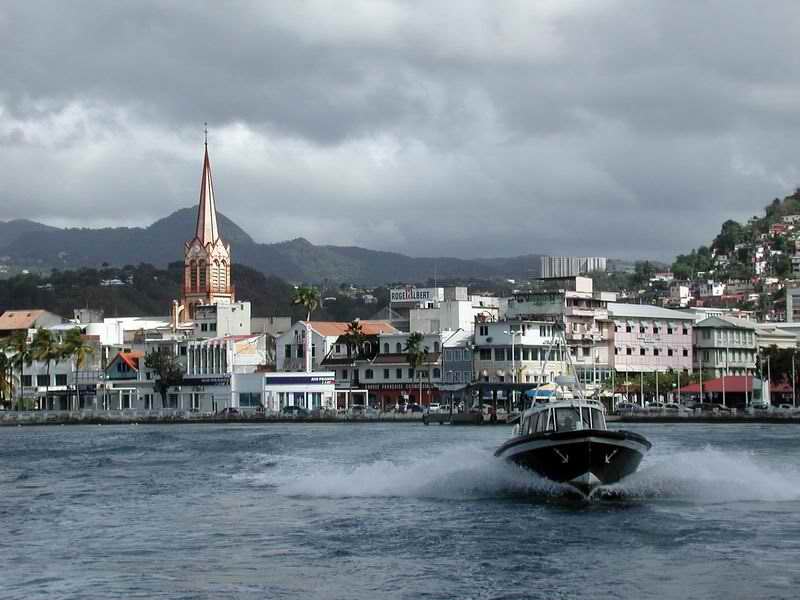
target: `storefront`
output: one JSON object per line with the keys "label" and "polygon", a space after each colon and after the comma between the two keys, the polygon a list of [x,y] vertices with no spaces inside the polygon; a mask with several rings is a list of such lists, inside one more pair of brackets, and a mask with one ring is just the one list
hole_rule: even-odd
{"label": "storefront", "polygon": [[234,374],[233,405],[243,411],[254,410],[262,405],[266,411],[279,412],[286,406],[294,406],[308,410],[335,409],[335,373],[331,371],[307,372],[260,373]]}

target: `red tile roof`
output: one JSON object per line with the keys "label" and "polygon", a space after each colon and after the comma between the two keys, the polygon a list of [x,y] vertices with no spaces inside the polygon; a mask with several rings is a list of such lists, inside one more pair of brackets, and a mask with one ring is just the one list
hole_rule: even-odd
{"label": "red tile roof", "polygon": [[[330,337],[346,335],[350,322],[316,321],[309,321],[308,324],[318,333],[323,336]],[[380,333],[396,333],[400,332],[387,321],[379,320],[360,320],[359,322],[365,335],[376,335]]]}
{"label": "red tile roof", "polygon": [[131,352],[120,352],[117,354],[124,362],[128,364],[131,369],[139,371],[139,365],[140,359],[144,357],[144,353],[140,351],[133,351]]}
{"label": "red tile roof", "polygon": [[33,327],[36,320],[47,311],[40,309],[34,309],[32,310],[10,310],[6,311],[0,315],[0,330],[12,330],[29,329]]}

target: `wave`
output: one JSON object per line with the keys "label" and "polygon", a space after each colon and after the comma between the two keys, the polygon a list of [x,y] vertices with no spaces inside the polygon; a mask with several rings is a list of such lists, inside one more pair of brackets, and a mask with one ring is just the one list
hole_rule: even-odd
{"label": "wave", "polygon": [[788,463],[776,464],[767,462],[766,457],[743,451],[722,451],[709,446],[701,450],[678,452],[647,465],[617,484],[600,487],[594,495],[603,498],[659,498],[710,503],[720,503],[754,501],[780,502],[800,499],[800,473],[794,465]]}
{"label": "wave", "polygon": [[[483,447],[461,446],[450,448],[433,456],[386,459],[347,465],[315,460],[279,460],[273,455],[256,469],[236,479],[246,479],[252,484],[274,487],[285,496],[343,498],[360,497],[400,497],[442,499],[575,499],[577,492],[570,486],[551,482],[515,465],[496,458]],[[697,451],[679,452],[656,459],[619,483],[598,488],[588,500],[597,501],[616,501],[659,500],[713,503],[756,501],[780,502],[800,499],[800,472],[792,465],[774,465],[748,452],[725,452],[710,447]]]}

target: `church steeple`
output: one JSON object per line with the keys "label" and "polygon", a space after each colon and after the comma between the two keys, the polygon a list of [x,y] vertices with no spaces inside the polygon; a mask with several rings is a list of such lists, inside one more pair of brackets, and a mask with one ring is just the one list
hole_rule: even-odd
{"label": "church steeple", "polygon": [[208,153],[207,130],[206,131],[205,150],[201,182],[199,203],[197,217],[195,237],[204,245],[215,243],[219,237],[219,232],[217,223],[217,219],[212,177],[209,157]]}
{"label": "church steeple", "polygon": [[231,263],[230,246],[224,242],[219,233],[209,155],[206,128],[203,168],[195,234],[193,238],[185,243],[184,258],[185,267],[180,320],[194,319],[195,308],[200,305],[205,305],[235,302],[235,290],[231,283],[230,270]]}

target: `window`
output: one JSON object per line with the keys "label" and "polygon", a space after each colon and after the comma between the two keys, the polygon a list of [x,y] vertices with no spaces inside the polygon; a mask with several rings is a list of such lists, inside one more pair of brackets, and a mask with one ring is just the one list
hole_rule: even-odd
{"label": "window", "polygon": [[396,343],[396,353],[402,353],[402,346],[400,342]]}
{"label": "window", "polygon": [[216,322],[213,322],[209,324],[209,331],[216,331],[217,327],[217,326]]}
{"label": "window", "polygon": [[711,338],[711,331],[708,329],[704,329],[702,332],[702,337],[707,340]]}
{"label": "window", "polygon": [[347,369],[343,369],[341,373],[342,373],[342,379],[348,379],[349,374]]}
{"label": "window", "polygon": [[401,368],[397,368],[396,371],[396,378],[399,379],[397,380],[402,379],[402,370]]}
{"label": "window", "polygon": [[286,344],[285,349],[285,358],[289,359],[292,356],[291,351],[291,346],[290,344]]}
{"label": "window", "polygon": [[165,408],[177,408],[178,406],[178,394],[176,393],[170,393],[167,397],[167,407]]}
{"label": "window", "polygon": [[523,348],[523,360],[531,360],[531,350],[528,348]]}
{"label": "window", "polygon": [[182,345],[181,347],[180,345],[180,355],[182,356],[186,356],[187,354],[187,347]]}
{"label": "window", "polygon": [[297,358],[303,358],[304,356],[304,344],[300,342],[297,346]]}
{"label": "window", "polygon": [[336,354],[340,354],[341,352],[341,344],[336,344],[335,347],[335,352]]}
{"label": "window", "polygon": [[644,326],[640,326],[639,331],[642,334],[646,332],[646,328]]}
{"label": "window", "polygon": [[614,328],[614,332],[618,332],[619,330],[619,328],[615,323]]}
{"label": "window", "polygon": [[614,353],[616,356],[619,352],[619,350],[616,346],[614,349]]}
{"label": "window", "polygon": [[49,379],[48,375],[44,374],[46,375],[37,375],[36,378],[37,382],[37,386],[45,386],[49,385]]}
{"label": "window", "polygon": [[32,375],[23,375],[23,387],[31,387],[32,385]]}
{"label": "window", "polygon": [[55,377],[55,385],[60,386],[66,386],[67,384],[67,375],[65,374],[56,374]]}
{"label": "window", "polygon": [[667,333],[668,335],[672,335],[673,333],[673,329],[672,327],[668,327],[667,329]]}
{"label": "window", "polygon": [[670,357],[674,356],[673,355],[673,349],[669,348],[667,351],[667,355]]}
{"label": "window", "polygon": [[682,332],[683,335],[688,335],[688,329],[687,327],[683,327]]}
{"label": "window", "polygon": [[383,348],[383,352],[386,354],[388,354],[390,350],[389,351],[390,346],[389,343],[384,343]]}
{"label": "window", "polygon": [[364,375],[365,379],[373,379],[374,374],[372,369],[366,369]]}
{"label": "window", "polygon": [[646,354],[646,349],[644,348],[640,348],[640,356],[645,356]]}
{"label": "window", "polygon": [[256,407],[261,406],[261,393],[254,392],[252,393],[239,393],[239,407]]}
{"label": "window", "polygon": [[316,348],[315,344],[312,344],[311,351],[312,351],[311,354],[312,358],[316,357]]}
{"label": "window", "polygon": [[413,368],[409,368],[408,371],[408,378],[413,379],[414,377],[414,370]]}
{"label": "window", "polygon": [[383,372],[383,378],[386,380],[390,379],[390,369],[384,369]]}
{"label": "window", "polygon": [[201,326],[201,331],[205,331],[204,332],[208,330],[208,325],[206,323],[202,323]]}
{"label": "window", "polygon": [[653,328],[653,332],[654,334],[658,334],[659,332],[659,327],[655,326]]}
{"label": "window", "polygon": [[435,379],[439,379],[441,376],[441,370],[438,368],[434,368],[433,370],[432,377]]}
{"label": "window", "polygon": [[488,326],[486,325],[482,325],[480,326],[479,327],[479,335],[482,336],[488,336]]}
{"label": "window", "polygon": [[440,345],[438,341],[435,341],[433,345],[433,351],[435,352],[439,352],[440,348]]}
{"label": "window", "polygon": [[479,354],[480,361],[481,360],[487,361],[492,359],[491,353],[491,349],[480,349]]}
{"label": "window", "polygon": [[685,349],[685,347],[682,351],[682,355],[685,357],[688,357],[688,349]]}
{"label": "window", "polygon": [[632,349],[629,347],[627,347],[626,350],[626,355],[630,356],[631,354],[632,356]]}
{"label": "window", "polygon": [[581,419],[580,415],[575,408],[558,408],[556,411],[556,415],[557,431],[570,431],[578,428],[578,423]]}
{"label": "window", "polygon": [[626,327],[626,333],[631,333],[632,331],[632,326],[628,325]]}
{"label": "window", "polygon": [[660,350],[658,348],[654,348],[653,351],[653,355],[655,356],[659,356]]}

